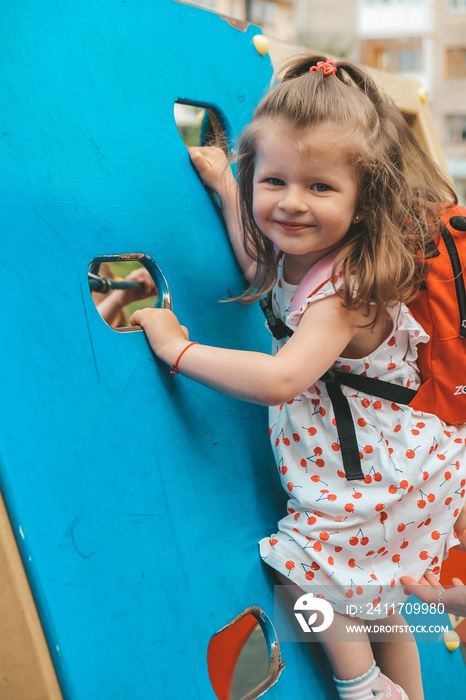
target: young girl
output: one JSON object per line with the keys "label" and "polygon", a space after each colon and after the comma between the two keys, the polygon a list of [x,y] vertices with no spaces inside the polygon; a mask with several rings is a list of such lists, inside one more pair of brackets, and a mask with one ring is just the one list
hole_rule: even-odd
{"label": "young girl", "polygon": [[[347,480],[342,461],[340,440],[327,385],[320,379],[331,367],[379,378],[414,389],[421,383],[416,363],[417,346],[428,338],[403,304],[414,295],[423,278],[422,251],[434,240],[440,204],[457,198],[448,183],[414,139],[402,116],[360,69],[347,63],[306,56],[289,64],[278,85],[261,101],[240,140],[237,158],[240,216],[236,206],[236,181],[223,167],[224,157],[219,149],[191,149],[191,159],[203,179],[219,193],[234,249],[250,286],[239,300],[248,304],[272,289],[273,312],[295,332],[289,337],[274,342],[272,355],[210,347],[191,342],[171,311],[152,308],[136,312],[130,321],[143,327],[151,346],[160,359],[192,379],[237,398],[270,406],[270,431],[279,474],[289,499],[287,515],[278,523],[278,532],[260,541],[261,557],[298,596],[310,589],[328,599],[336,613],[330,629],[318,635],[330,660],[341,699],[404,698],[419,700],[423,697],[418,655],[414,643],[397,643],[396,633],[375,645],[378,662],[391,681],[378,670],[367,634],[345,637],[348,602],[357,602],[358,615],[373,621],[378,611],[394,627],[404,623],[398,607],[406,598],[398,579],[403,573],[418,580],[427,569],[437,574],[446,551],[453,543],[453,527],[463,505],[465,481],[459,465],[463,461],[466,428],[446,427],[438,418],[343,386],[353,417],[363,473],[361,479]],[[332,278],[289,314],[290,304],[298,285],[310,268],[329,254],[336,254]]]}

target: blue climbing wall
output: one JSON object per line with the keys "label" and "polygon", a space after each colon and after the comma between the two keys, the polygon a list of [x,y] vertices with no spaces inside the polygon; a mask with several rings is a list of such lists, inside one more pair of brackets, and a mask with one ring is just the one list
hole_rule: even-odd
{"label": "blue climbing wall", "polygon": [[[213,105],[224,118],[232,139],[242,127],[271,80],[270,58],[259,56],[251,41],[258,28],[236,29],[215,14],[169,0],[19,1],[2,5],[2,57],[0,69],[2,273],[0,289],[4,335],[1,351],[0,482],[65,700],[214,699],[207,668],[207,647],[211,636],[249,606],[256,605],[273,617],[273,585],[258,556],[256,541],[273,530],[284,508],[268,445],[266,410],[221,396],[174,375],[153,358],[142,332],[119,334],[102,323],[88,290],[87,273],[90,260],[104,254],[146,253],[160,266],[169,284],[175,310],[195,340],[232,347],[268,350],[269,341],[257,309],[217,301],[242,289],[241,278],[219,218],[193,170],[174,121],[173,106],[176,99]],[[288,644],[284,652],[286,667],[268,698],[334,697],[329,678],[301,645]],[[461,686],[452,680],[451,700],[461,697]],[[449,675],[463,672],[458,664]]]}

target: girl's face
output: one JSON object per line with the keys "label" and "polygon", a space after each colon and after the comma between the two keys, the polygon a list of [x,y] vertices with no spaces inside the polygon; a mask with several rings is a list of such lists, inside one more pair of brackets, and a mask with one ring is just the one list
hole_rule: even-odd
{"label": "girl's face", "polygon": [[325,125],[311,128],[303,134],[294,132],[269,122],[262,136],[258,139],[253,182],[253,212],[255,221],[261,232],[285,253],[287,271],[293,268],[306,270],[341,241],[355,220],[358,197],[358,183],[354,169],[343,149],[343,141],[338,138],[338,128]]}

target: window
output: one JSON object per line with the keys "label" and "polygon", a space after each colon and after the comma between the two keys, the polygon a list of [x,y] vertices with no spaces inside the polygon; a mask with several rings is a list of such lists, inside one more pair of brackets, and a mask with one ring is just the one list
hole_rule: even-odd
{"label": "window", "polygon": [[402,49],[398,55],[398,70],[400,73],[413,72],[418,72],[420,69],[420,53],[419,49]]}
{"label": "window", "polygon": [[404,38],[378,39],[361,40],[361,60],[364,64],[378,68],[386,71],[404,74],[416,74],[422,71],[422,40],[418,37],[408,37]]}
{"label": "window", "polygon": [[466,142],[466,115],[446,115],[446,142],[453,143]]}
{"label": "window", "polygon": [[405,72],[410,69],[409,68],[409,52],[406,50],[402,50],[399,54],[398,67],[400,72]]}
{"label": "window", "polygon": [[453,49],[447,49],[446,54],[446,78],[466,78],[466,48],[455,48]]}
{"label": "window", "polygon": [[259,24],[274,25],[276,20],[277,8],[275,4],[267,0],[254,0],[252,4],[251,13],[251,21]]}
{"label": "window", "polygon": [[448,11],[453,14],[454,13],[466,13],[466,0],[448,0]]}
{"label": "window", "polygon": [[389,71],[394,71],[395,67],[394,52],[387,50],[384,50],[376,52],[376,67],[382,70]]}

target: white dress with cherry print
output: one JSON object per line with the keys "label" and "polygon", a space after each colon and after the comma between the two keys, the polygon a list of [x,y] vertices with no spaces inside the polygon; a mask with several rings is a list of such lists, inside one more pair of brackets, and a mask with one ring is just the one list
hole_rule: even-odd
{"label": "white dress with cherry print", "polygon": [[[427,569],[438,576],[442,560],[457,541],[452,529],[465,497],[465,460],[466,426],[447,426],[436,417],[341,386],[350,404],[360,452],[364,480],[346,481],[332,406],[324,382],[318,381],[304,393],[283,405],[270,408],[270,434],[282,485],[289,496],[287,515],[278,523],[278,532],[260,541],[260,553],[265,562],[298,585],[328,599],[336,611],[346,613],[348,603],[357,603],[359,617],[374,617],[372,606],[379,604],[380,617],[386,617],[391,604],[405,601],[402,586],[395,586],[401,575],[409,575],[418,580]],[[358,374],[365,374],[416,389],[419,385],[416,345],[429,339],[404,305],[391,312],[393,327],[391,334],[373,353],[361,359],[338,359],[333,366]],[[293,329],[309,304],[336,292],[330,280],[296,312],[288,313],[296,287],[283,281],[281,266],[273,294],[274,313]],[[275,352],[285,343],[285,339],[273,342]]]}

